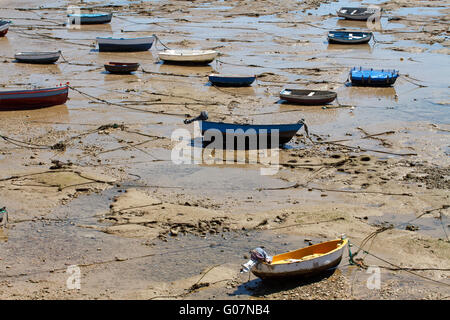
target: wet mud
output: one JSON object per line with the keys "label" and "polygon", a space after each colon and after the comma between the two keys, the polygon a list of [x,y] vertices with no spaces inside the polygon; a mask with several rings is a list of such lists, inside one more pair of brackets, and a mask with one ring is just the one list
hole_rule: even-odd
{"label": "wet mud", "polygon": [[[0,83],[1,91],[71,84],[67,104],[38,110],[0,111],[0,207],[6,206],[10,217],[6,227],[0,226],[0,299],[440,299],[448,297],[449,243],[449,172],[448,17],[448,1],[369,1],[364,3],[383,7],[383,16],[373,30],[375,37],[367,46],[328,45],[326,31],[340,28],[367,29],[367,23],[340,19],[334,14],[339,7],[361,5],[360,1],[260,1],[86,1],[81,4],[86,12],[114,12],[110,25],[83,25],[79,30],[66,27],[67,1],[55,0],[36,6],[36,1],[1,2],[0,18],[14,21],[6,37],[0,38],[0,72],[6,76]],[[279,165],[273,175],[261,175],[264,163],[220,163],[220,151],[205,157],[216,162],[174,164],[172,133],[177,129],[186,129],[193,135],[193,126],[183,124],[184,118],[197,116],[203,110],[208,111],[211,120],[244,123],[288,123],[306,119],[308,134],[302,129],[279,152]],[[354,265],[346,251],[338,268],[317,278],[269,284],[250,274],[239,274],[240,265],[248,260],[249,250],[262,245],[272,255],[338,237],[344,234],[350,239],[354,253],[362,243],[369,254],[360,252]],[[215,49],[221,53],[213,63],[202,67],[166,65],[157,58],[164,45],[173,48]],[[348,70],[355,66],[400,70],[400,77],[391,88],[367,88],[348,85]],[[125,53],[98,52],[95,37],[141,37],[156,34],[160,40],[147,52]],[[280,101],[279,92],[284,88],[292,88],[337,91],[338,99],[324,106],[299,106]],[[213,72],[258,76],[253,86],[245,88],[219,88],[208,83],[208,75]],[[15,52],[62,50],[63,56],[55,65],[30,65],[15,62]],[[142,68],[130,75],[107,74],[102,64],[110,61],[139,62]],[[81,290],[67,288],[67,267],[74,265],[81,268]],[[370,289],[367,285],[367,266],[381,267],[381,288]]]}

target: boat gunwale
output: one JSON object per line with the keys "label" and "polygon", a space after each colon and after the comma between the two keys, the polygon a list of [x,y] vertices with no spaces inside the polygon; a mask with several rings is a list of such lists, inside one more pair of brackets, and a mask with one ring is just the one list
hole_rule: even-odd
{"label": "boat gunwale", "polygon": [[317,247],[333,242],[342,242],[336,248],[332,250],[325,253],[318,257],[312,257],[304,260],[298,261],[273,264],[265,262],[260,262],[269,266],[284,265],[295,264],[300,263],[319,258],[329,255],[335,252],[344,248],[348,243],[348,239],[335,239],[333,240],[332,240],[320,243],[306,247],[290,251],[273,256],[273,258],[274,258],[281,255],[288,254],[292,254],[298,251],[300,251],[309,248]]}
{"label": "boat gunwale", "polygon": [[0,92],[0,97],[4,95],[21,94],[25,94],[42,93],[58,91],[61,91],[68,90],[69,86],[67,85],[60,87],[49,88],[39,89],[33,90],[35,89],[26,90],[6,91]]}

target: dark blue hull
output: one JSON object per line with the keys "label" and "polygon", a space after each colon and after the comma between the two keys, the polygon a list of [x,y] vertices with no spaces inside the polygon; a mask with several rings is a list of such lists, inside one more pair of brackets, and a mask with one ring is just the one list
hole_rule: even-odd
{"label": "dark blue hull", "polygon": [[336,31],[330,31],[328,34],[328,42],[334,44],[361,44],[368,43],[371,39],[373,35],[371,32],[356,32]]}
{"label": "dark blue hull", "polygon": [[142,44],[135,44],[131,45],[127,44],[123,45],[117,44],[99,44],[99,51],[102,52],[132,52],[145,51],[149,50],[152,46],[153,43],[146,43]]}
{"label": "dark blue hull", "polygon": [[217,76],[209,75],[209,80],[213,85],[220,86],[236,87],[249,86],[254,82],[256,78],[255,76],[247,77],[233,77]]}
{"label": "dark blue hull", "polygon": [[292,138],[303,125],[303,123],[271,125],[253,125],[233,124],[216,122],[200,121],[200,127],[203,137],[203,142],[204,146],[208,145],[214,142],[216,138],[215,136],[222,135],[222,143],[217,143],[216,148],[221,146],[225,149],[248,149],[271,148],[278,147],[290,141]]}

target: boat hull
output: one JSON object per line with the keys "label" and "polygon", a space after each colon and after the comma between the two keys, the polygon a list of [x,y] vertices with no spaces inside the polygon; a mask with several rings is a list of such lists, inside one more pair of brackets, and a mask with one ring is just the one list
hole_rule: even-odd
{"label": "boat hull", "polygon": [[14,91],[0,92],[0,110],[4,111],[7,110],[19,110],[34,109],[64,104],[67,100],[68,96],[68,86],[61,87],[33,90],[26,90]]}
{"label": "boat hull", "polygon": [[212,62],[216,57],[218,53],[215,51],[210,51],[204,52],[200,51],[180,50],[167,50],[159,53],[159,59],[163,61],[168,64],[189,65],[206,65]]}
{"label": "boat hull", "polygon": [[352,85],[359,86],[385,87],[392,86],[396,81],[398,77],[398,71],[394,70],[378,70],[357,68],[353,68],[350,72],[350,75],[349,75]]}
{"label": "boat hull", "polygon": [[[288,102],[296,104],[307,105],[322,105],[330,103],[336,99],[337,93],[329,91],[298,90],[286,89],[280,92],[280,98]],[[314,93],[320,93],[315,95]]]}
{"label": "boat hull", "polygon": [[82,14],[76,15],[78,14],[71,14],[73,15],[68,15],[69,23],[72,24],[105,24],[111,22],[112,18],[112,14]]}
{"label": "boat hull", "polygon": [[47,53],[35,53],[37,54],[29,53],[19,53],[15,55],[15,60],[16,58],[17,62],[23,63],[40,64],[50,64],[54,63],[58,60],[60,56],[60,52],[56,52],[52,53],[51,52]]}
{"label": "boat hull", "polygon": [[332,31],[328,33],[328,42],[334,44],[363,44],[368,43],[371,39],[373,35],[372,33],[352,32]]}
{"label": "boat hull", "polygon": [[238,87],[251,86],[251,84],[255,81],[256,77],[254,76],[248,77],[228,76],[210,75],[209,77],[209,81],[214,85],[219,86],[234,87]]}
{"label": "boat hull", "polygon": [[111,73],[118,74],[128,74],[135,71],[140,67],[139,63],[124,63],[110,62],[109,64],[105,64],[104,66],[106,70],[107,71]]}
{"label": "boat hull", "polygon": [[[319,274],[325,271],[338,266],[342,259],[343,252],[349,240],[343,239],[345,240],[335,240],[311,246],[292,252],[276,256],[273,257],[273,261],[271,264],[259,262],[252,268],[252,273],[256,276],[262,279],[273,279],[295,277],[305,277]],[[297,251],[301,255],[313,254],[319,252],[323,254],[318,257],[304,260],[303,261],[286,263],[273,263],[278,259],[285,259],[295,254]],[[327,250],[328,247],[333,248],[334,245],[334,249],[328,252],[322,252]]]}
{"label": "boat hull", "polygon": [[[221,147],[225,149],[249,149],[272,148],[278,147],[290,141],[292,138],[303,125],[304,123],[272,125],[244,125],[204,121],[200,121],[200,128],[203,138],[203,145],[207,146],[213,143],[217,147]],[[221,143],[215,139],[220,136],[221,138]]]}
{"label": "boat hull", "polygon": [[372,15],[382,12],[375,9],[363,8],[355,8],[345,7],[337,11],[337,15],[340,17],[350,20],[365,21],[369,19]]}
{"label": "boat hull", "polygon": [[4,37],[7,33],[9,29],[10,24],[9,22],[1,21],[0,22],[0,37]]}
{"label": "boat hull", "polygon": [[102,38],[97,38],[100,53],[101,52],[134,52],[145,51],[149,50],[152,46],[154,41],[154,37],[150,37],[146,38],[126,39]]}

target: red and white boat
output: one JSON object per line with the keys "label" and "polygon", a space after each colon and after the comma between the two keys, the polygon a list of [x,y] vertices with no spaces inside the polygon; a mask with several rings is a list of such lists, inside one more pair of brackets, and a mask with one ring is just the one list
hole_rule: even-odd
{"label": "red and white boat", "polygon": [[0,20],[0,37],[1,37],[5,36],[8,31],[10,25],[10,21],[8,21]]}
{"label": "red and white boat", "polygon": [[68,98],[68,92],[69,86],[67,84],[60,87],[49,88],[28,90],[8,91],[0,92],[0,111],[11,110],[19,110],[34,109],[64,104]]}

